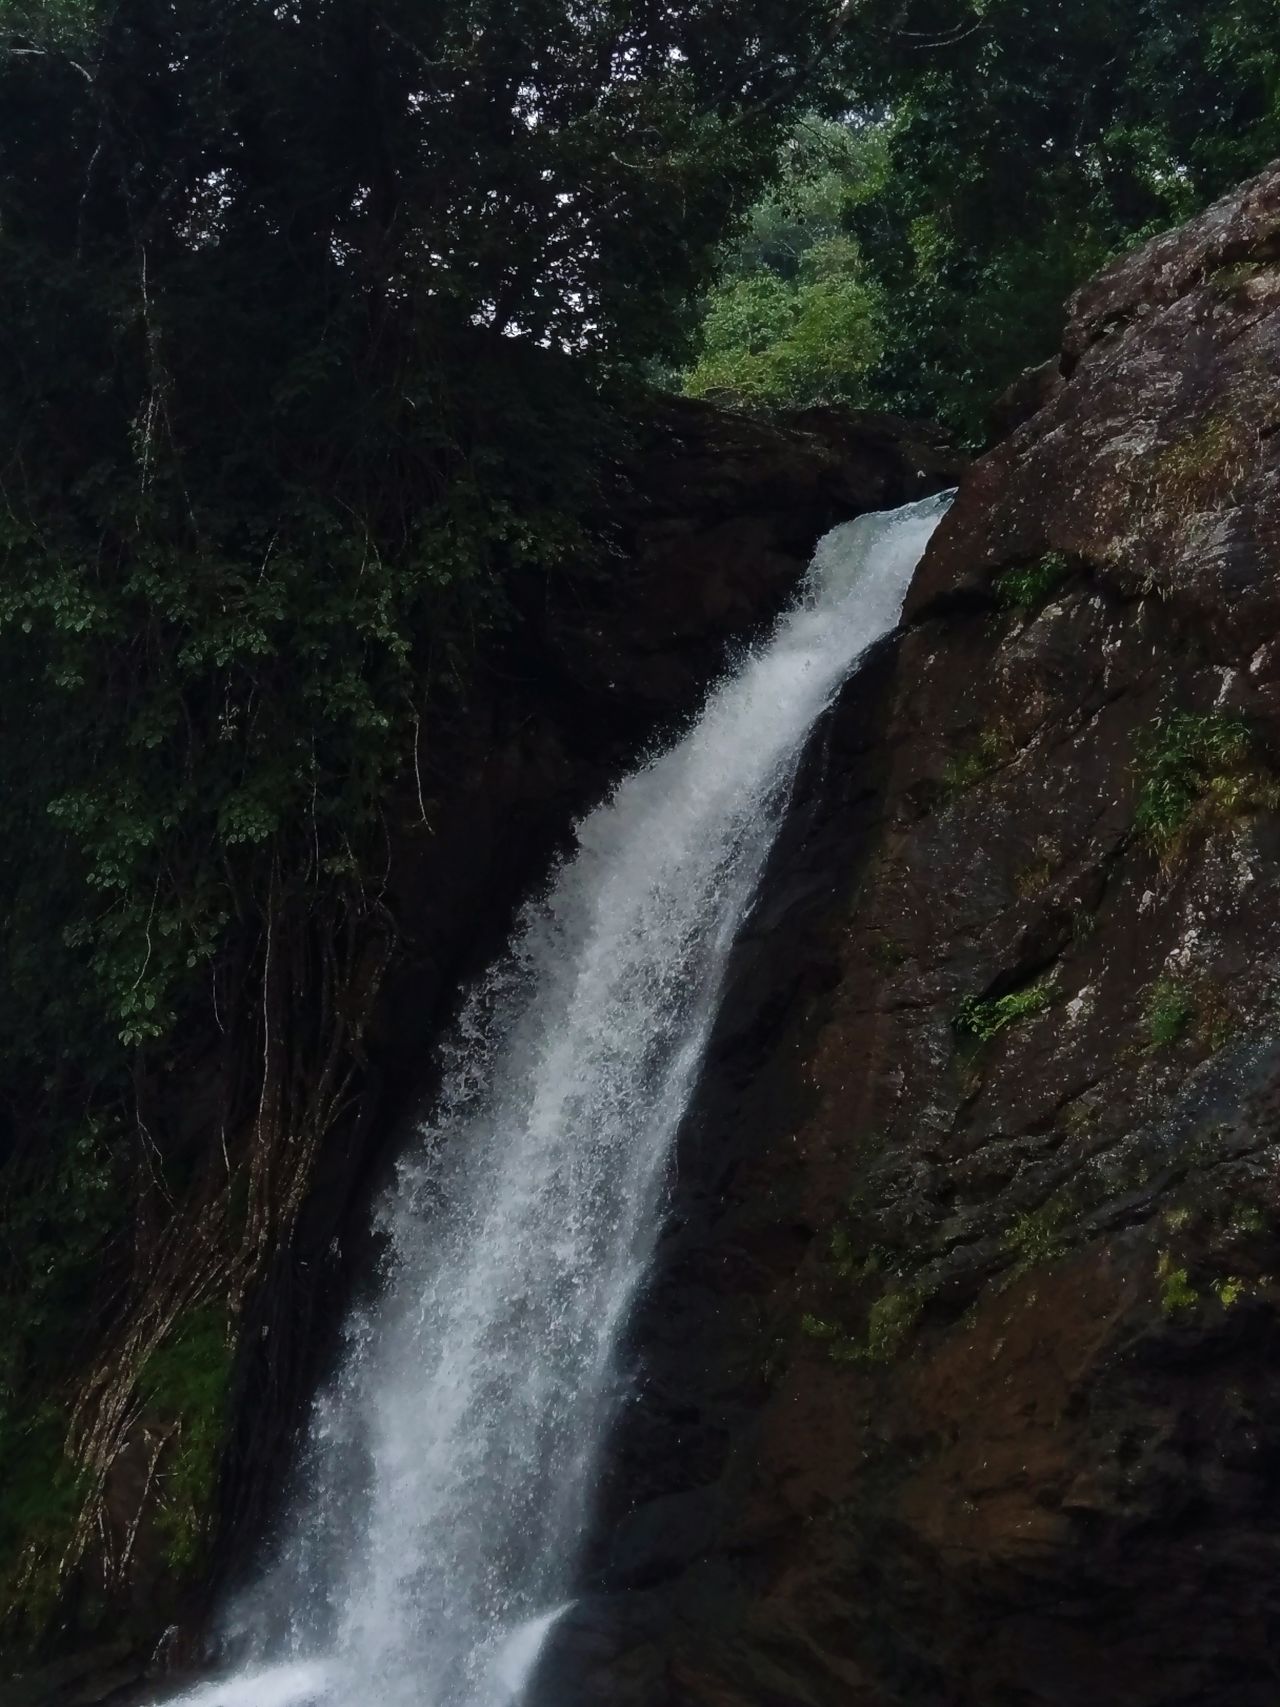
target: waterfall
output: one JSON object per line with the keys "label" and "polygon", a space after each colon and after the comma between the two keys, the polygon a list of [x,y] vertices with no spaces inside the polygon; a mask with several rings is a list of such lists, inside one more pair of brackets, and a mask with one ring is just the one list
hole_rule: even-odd
{"label": "waterfall", "polygon": [[441,1093],[378,1211],[389,1257],[377,1299],[349,1322],[339,1373],[313,1410],[301,1489],[273,1563],[232,1618],[243,1655],[239,1671],[182,1697],[212,1707],[508,1707],[519,1700],[548,1629],[571,1596],[600,1451],[623,1388],[618,1342],[657,1241],[672,1147],[714,1022],[725,965],[778,829],[807,734],[867,646],[896,626],[909,578],[948,501],[945,497],[858,519],[826,536],[793,606],[709,695],[701,714],[677,743],[644,763],[578,826],[575,847],[519,918],[508,950],[471,994],[446,1050]]}

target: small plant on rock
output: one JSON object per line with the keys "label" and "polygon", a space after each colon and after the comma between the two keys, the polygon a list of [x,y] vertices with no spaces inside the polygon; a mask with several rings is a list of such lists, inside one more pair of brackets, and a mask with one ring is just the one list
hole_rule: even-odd
{"label": "small plant on rock", "polygon": [[1209,277],[1209,286],[1216,296],[1227,298],[1241,290],[1266,270],[1266,262],[1244,261],[1218,267]]}
{"label": "small plant on rock", "polygon": [[1280,790],[1251,763],[1251,743],[1247,726],[1241,719],[1217,713],[1201,714],[1178,712],[1156,718],[1140,750],[1138,764],[1141,783],[1134,827],[1166,864],[1176,855],[1189,828],[1198,819],[1236,817],[1249,810],[1280,804]]}
{"label": "small plant on rock", "polygon": [[1064,553],[1049,552],[1033,562],[1009,568],[998,575],[994,584],[997,599],[1004,609],[1021,614],[1028,614],[1039,607],[1067,577],[1070,571],[1070,562]]}
{"label": "small plant on rock", "polygon": [[917,1323],[923,1309],[924,1299],[919,1289],[910,1288],[900,1291],[887,1293],[872,1306],[868,1321],[867,1341],[863,1354],[864,1361],[875,1363],[888,1363],[901,1350]]}
{"label": "small plant on rock", "polygon": [[1182,1038],[1195,1015],[1195,1003],[1190,989],[1185,980],[1170,976],[1161,976],[1152,987],[1146,1008],[1145,1021],[1149,1051],[1173,1045]]}
{"label": "small plant on rock", "polygon": [[899,970],[910,957],[909,952],[903,944],[885,934],[878,934],[869,944],[869,956],[876,966],[887,973]]}
{"label": "small plant on rock", "polygon": [[1253,436],[1245,423],[1226,414],[1212,415],[1157,455],[1154,465],[1155,495],[1162,508],[1171,504],[1184,513],[1219,502],[1232,489],[1246,468]]}
{"label": "small plant on rock", "polygon": [[1013,881],[1014,892],[1021,899],[1030,899],[1046,890],[1052,882],[1055,871],[1061,863],[1062,857],[1060,849],[1057,844],[1048,838],[1040,837],[1035,844],[1030,860],[1015,873]]}
{"label": "small plant on rock", "polygon": [[1008,1229],[1004,1241],[1006,1248],[1015,1258],[1015,1271],[1020,1272],[1056,1260],[1065,1250],[1064,1224],[1067,1214],[1067,1205],[1060,1199],[1051,1199],[1038,1208],[1017,1216]]}
{"label": "small plant on rock", "polygon": [[176,1570],[190,1567],[199,1557],[224,1442],[226,1396],[232,1357],[231,1329],[224,1311],[204,1306],[179,1319],[167,1341],[152,1355],[140,1374],[139,1390],[147,1406],[171,1435],[164,1462],[164,1491],[156,1524],[165,1541],[167,1563]]}
{"label": "small plant on rock", "polygon": [[1015,744],[1007,730],[993,728],[981,732],[974,741],[947,761],[943,771],[943,784],[949,798],[956,798],[991,777],[1013,754]]}
{"label": "small plant on rock", "polygon": [[1228,1045],[1237,1030],[1239,1017],[1221,986],[1203,973],[1190,976],[1165,974],[1151,986],[1145,1012],[1148,1053],[1173,1045],[1192,1029],[1198,1043],[1212,1055]]}
{"label": "small plant on rock", "polygon": [[842,1330],[838,1324],[826,1318],[820,1317],[812,1313],[806,1313],[801,1316],[800,1325],[802,1333],[807,1337],[824,1341],[833,1341],[841,1338]]}
{"label": "small plant on rock", "polygon": [[1249,1284],[1243,1277],[1236,1275],[1228,1275],[1214,1283],[1213,1290],[1224,1309],[1229,1310],[1249,1293]]}
{"label": "small plant on rock", "polygon": [[1157,1266],[1157,1277],[1160,1283],[1160,1305],[1164,1314],[1170,1317],[1195,1307],[1200,1301],[1200,1296],[1191,1283],[1187,1267],[1176,1266],[1170,1253],[1165,1251],[1160,1254]]}
{"label": "small plant on rock", "polygon": [[1226,1227],[1229,1236],[1240,1239],[1257,1235],[1265,1231],[1267,1224],[1266,1214],[1258,1203],[1244,1200],[1231,1204]]}
{"label": "small plant on rock", "polygon": [[1047,1010],[1057,989],[1053,978],[1045,978],[1022,989],[997,998],[964,997],[961,1003],[953,1025],[957,1034],[979,1045],[986,1043],[1008,1027]]}

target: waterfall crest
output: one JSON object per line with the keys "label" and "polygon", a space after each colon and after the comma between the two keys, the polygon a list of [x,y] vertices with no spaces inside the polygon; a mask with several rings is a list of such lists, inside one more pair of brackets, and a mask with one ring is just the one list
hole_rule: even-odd
{"label": "waterfall crest", "polygon": [[858,519],[826,536],[794,605],[709,695],[702,713],[678,742],[642,765],[578,826],[575,848],[520,916],[508,950],[471,994],[446,1050],[442,1092],[378,1212],[389,1254],[377,1300],[350,1320],[339,1374],[315,1403],[301,1492],[270,1569],[234,1615],[242,1668],[181,1698],[213,1707],[500,1707],[518,1701],[557,1611],[570,1599],[599,1453],[624,1386],[616,1348],[655,1245],[671,1151],[714,1021],[725,965],[781,821],[807,734],[864,651],[896,624],[911,574],[948,501],[945,497]]}

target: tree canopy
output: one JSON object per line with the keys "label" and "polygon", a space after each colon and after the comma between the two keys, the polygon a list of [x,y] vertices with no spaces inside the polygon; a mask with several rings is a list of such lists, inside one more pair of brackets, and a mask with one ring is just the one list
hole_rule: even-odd
{"label": "tree canopy", "polygon": [[[1196,8],[1149,0],[861,0],[852,9],[853,48],[842,69],[846,113],[837,127],[805,121],[782,149],[780,183],[770,188],[724,256],[724,280],[709,302],[690,387],[758,401],[847,396],[941,418],[976,438],[989,400],[1025,366],[1048,358],[1057,347],[1062,303],[1071,290],[1115,253],[1189,214],[1280,153],[1280,15],[1274,0],[1210,0]],[[839,239],[843,301],[862,305],[843,368],[828,349],[801,373],[786,353],[791,321],[776,306],[802,317],[811,255],[819,267]],[[757,301],[775,305],[772,321],[742,312]]]}
{"label": "tree canopy", "polygon": [[[45,982],[50,952],[37,918],[56,884],[68,983],[90,986],[130,1044],[161,1033],[172,1018],[179,973],[212,953],[255,848],[277,860],[280,834],[300,837],[312,876],[344,862],[386,770],[401,765],[423,682],[450,667],[522,562],[546,566],[571,548],[609,378],[671,344],[681,298],[702,279],[725,219],[763,180],[780,121],[810,81],[834,17],[827,4],[645,6],[536,0],[411,5],[405,0],[228,1],[215,7],[173,0],[6,0],[0,8],[0,294],[0,541],[6,568],[0,623],[7,683],[2,762],[14,815],[5,877],[14,964]],[[45,1052],[68,1022],[31,988],[3,1029]]]}

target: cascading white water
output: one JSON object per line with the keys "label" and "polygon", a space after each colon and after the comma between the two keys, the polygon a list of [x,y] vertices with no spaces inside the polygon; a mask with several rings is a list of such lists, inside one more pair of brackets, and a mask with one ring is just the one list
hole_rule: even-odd
{"label": "cascading white water", "polygon": [[795,605],[709,696],[701,716],[675,746],[643,765],[578,827],[576,850],[520,917],[509,950],[470,997],[448,1050],[440,1100],[380,1211],[390,1255],[378,1300],[351,1322],[341,1372],[314,1410],[304,1490],[274,1565],[237,1614],[247,1658],[234,1676],[183,1697],[214,1707],[501,1707],[517,1702],[556,1614],[569,1598],[597,1460],[622,1384],[615,1357],[621,1330],[656,1243],[671,1147],[714,1021],[723,970],[781,820],[806,735],[867,646],[895,626],[911,574],[948,501],[943,497],[857,520],[824,539]]}

